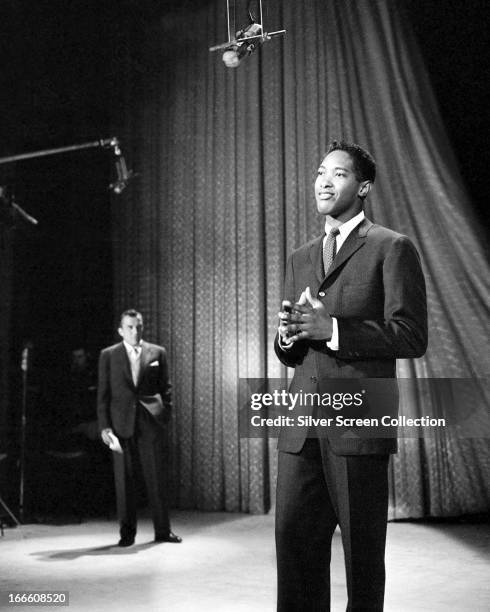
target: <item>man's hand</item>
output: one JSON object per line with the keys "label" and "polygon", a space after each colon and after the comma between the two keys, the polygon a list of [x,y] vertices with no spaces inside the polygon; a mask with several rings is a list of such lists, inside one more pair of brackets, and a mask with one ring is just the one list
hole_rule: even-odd
{"label": "man's hand", "polygon": [[[315,340],[326,340],[331,338],[332,334],[332,319],[325,309],[321,301],[311,295],[310,287],[307,287],[301,296],[300,300],[293,307],[293,311],[288,318],[280,316],[281,322],[279,329],[281,340],[285,345],[292,343],[298,340],[308,339]],[[288,334],[287,341],[283,339],[283,335]]]}
{"label": "man's hand", "polygon": [[305,304],[306,300],[305,296],[303,292],[298,303],[294,306],[290,301],[284,300],[282,303],[282,311],[278,313],[279,318],[280,320],[278,330],[281,346],[284,348],[290,348],[294,341],[292,338],[297,326],[292,324],[293,322],[292,317],[294,317],[296,305]]}
{"label": "man's hand", "polygon": [[110,428],[106,428],[101,431],[101,437],[103,441],[106,445],[110,445],[111,441],[110,437],[111,433],[113,436],[113,430]]}

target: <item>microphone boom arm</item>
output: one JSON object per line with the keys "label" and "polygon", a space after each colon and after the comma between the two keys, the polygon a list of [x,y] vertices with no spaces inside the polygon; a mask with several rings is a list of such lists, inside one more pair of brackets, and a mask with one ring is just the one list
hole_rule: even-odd
{"label": "microphone boom arm", "polygon": [[[117,137],[107,138],[95,141],[74,145],[49,149],[26,153],[0,158],[0,165],[24,160],[65,153],[92,148],[112,148],[116,157],[116,163],[117,181],[108,187],[117,194],[120,194],[126,186],[130,179],[139,175],[131,170],[128,170],[121,150],[120,143]],[[26,219],[32,223],[36,223],[36,220],[17,207],[17,209]]]}
{"label": "microphone boom arm", "polygon": [[114,147],[115,148],[119,146],[119,140],[115,137],[108,139],[102,139],[95,141],[74,145],[26,153],[0,158],[0,165],[14,162],[22,160],[30,159],[75,151],[84,149],[101,147],[106,148]]}
{"label": "microphone boom arm", "polygon": [[216,45],[209,48],[210,53],[211,52],[230,48],[237,44],[245,42],[246,43],[257,39],[261,39],[264,41],[270,40],[273,37],[287,33],[285,29],[276,31],[247,37],[243,38],[234,39],[228,42]]}

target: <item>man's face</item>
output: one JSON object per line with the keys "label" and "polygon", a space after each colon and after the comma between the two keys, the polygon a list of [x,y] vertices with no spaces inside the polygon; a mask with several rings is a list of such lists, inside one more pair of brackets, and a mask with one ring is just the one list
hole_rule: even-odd
{"label": "man's face", "polygon": [[121,324],[118,330],[119,334],[123,339],[125,341],[132,346],[138,345],[142,338],[143,326],[142,318],[138,316],[139,317],[124,316],[121,321]]}
{"label": "man's face", "polygon": [[87,355],[85,349],[81,348],[82,349],[76,349],[71,352],[72,357],[71,362],[73,370],[78,371],[84,370],[87,365]]}
{"label": "man's face", "polygon": [[361,211],[362,207],[362,201],[358,196],[366,196],[371,186],[369,181],[359,182],[354,173],[353,162],[351,157],[346,151],[336,150],[328,154],[321,163],[315,183],[315,194],[318,212],[343,224]]}

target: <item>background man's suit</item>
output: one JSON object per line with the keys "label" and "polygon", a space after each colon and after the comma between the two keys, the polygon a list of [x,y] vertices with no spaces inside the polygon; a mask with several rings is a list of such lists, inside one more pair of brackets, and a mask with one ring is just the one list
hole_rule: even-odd
{"label": "background man's suit", "polygon": [[[342,436],[334,431],[319,439],[306,439],[307,431],[283,428],[279,441],[279,470],[276,508],[276,534],[279,586],[278,611],[328,610],[330,594],[329,575],[330,541],[337,524],[341,526],[346,564],[349,610],[383,610],[384,554],[386,527],[388,454],[396,451],[396,440],[363,435],[361,428]],[[425,284],[417,252],[408,238],[364,219],[348,236],[325,276],[322,265],[322,236],[307,243],[293,253],[289,259],[286,272],[284,298],[294,304],[308,285],[330,315],[337,318],[339,334],[339,351],[331,351],[323,340],[298,340],[288,350],[282,349],[276,337],[276,354],[285,365],[296,368],[289,392],[321,393],[328,391],[328,379],[353,378],[391,378],[395,376],[395,359],[421,356],[426,351],[427,327]],[[398,399],[395,387],[387,404],[387,413],[397,414]]]}
{"label": "background man's suit", "polygon": [[100,353],[98,391],[98,416],[100,430],[111,428],[119,439],[123,450],[123,454],[113,453],[118,514],[123,538],[134,538],[136,531],[136,510],[134,468],[140,462],[152,511],[156,537],[168,534],[170,530],[168,511],[167,468],[165,464],[167,452],[166,427],[171,411],[171,389],[165,348],[142,341],[139,374],[136,386],[133,381],[128,355],[123,341],[105,349]]}

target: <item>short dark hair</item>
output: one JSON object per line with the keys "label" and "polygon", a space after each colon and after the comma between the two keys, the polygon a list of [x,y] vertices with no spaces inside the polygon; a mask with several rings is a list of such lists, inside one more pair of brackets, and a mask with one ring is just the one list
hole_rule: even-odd
{"label": "short dark hair", "polygon": [[137,317],[141,318],[142,321],[143,319],[142,314],[138,311],[135,309],[128,309],[123,312],[122,313],[120,317],[120,323],[122,323],[123,318],[127,316],[130,317]]}
{"label": "short dark hair", "polygon": [[359,182],[368,180],[367,181],[374,183],[376,175],[376,164],[374,159],[370,153],[355,143],[350,143],[342,140],[338,141],[334,139],[330,144],[326,153],[325,156],[332,152],[337,150],[344,151],[350,155],[353,161],[353,165],[356,178]]}

